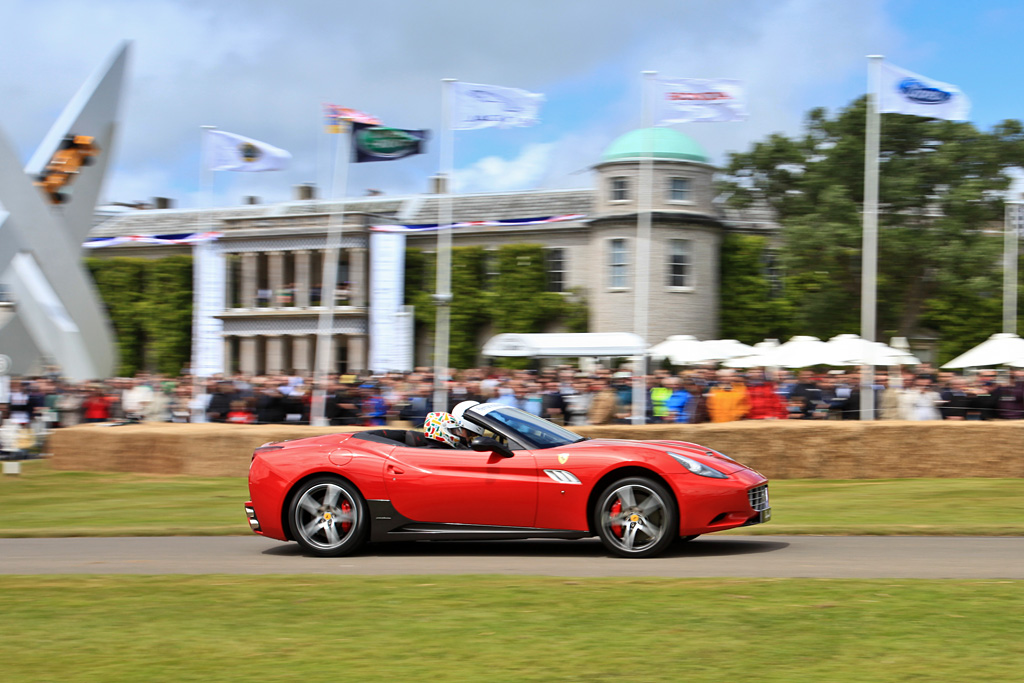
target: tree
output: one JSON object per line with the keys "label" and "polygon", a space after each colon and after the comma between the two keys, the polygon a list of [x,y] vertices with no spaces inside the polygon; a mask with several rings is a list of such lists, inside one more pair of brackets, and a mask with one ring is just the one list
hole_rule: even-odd
{"label": "tree", "polygon": [[[559,320],[572,331],[587,331],[587,305],[578,291],[565,295],[548,291],[544,247],[533,244],[503,245],[493,252],[477,247],[457,247],[452,249],[452,264],[449,362],[453,367],[464,368],[476,365],[479,352],[478,337],[486,325],[493,324],[496,332],[540,332],[548,322]],[[416,307],[417,335],[433,335],[436,311],[432,297],[435,290],[436,256],[410,247],[406,252],[405,285],[405,302]],[[511,364],[522,363],[521,359],[502,359]],[[492,278],[487,273],[492,269],[498,274]]]}
{"label": "tree", "polygon": [[[969,320],[983,338],[999,326],[991,320],[991,309],[999,307],[1001,274],[997,263],[1001,240],[992,230],[1002,227],[1003,196],[1011,181],[1009,169],[1024,165],[1024,127],[1017,121],[1006,121],[984,133],[972,125],[888,113],[882,116],[879,195],[878,328],[881,336],[907,336],[930,326],[942,335],[963,336],[954,321]],[[861,234],[864,168],[865,99],[860,98],[831,119],[823,109],[812,110],[807,116],[805,133],[796,139],[774,134],[747,152],[732,155],[723,185],[737,207],[764,201],[773,208],[783,229],[779,255],[785,271],[783,299],[788,303],[777,312],[791,315],[792,330],[824,337],[859,330],[861,274]],[[764,329],[786,327],[779,320]],[[723,312],[731,304],[723,298]]]}

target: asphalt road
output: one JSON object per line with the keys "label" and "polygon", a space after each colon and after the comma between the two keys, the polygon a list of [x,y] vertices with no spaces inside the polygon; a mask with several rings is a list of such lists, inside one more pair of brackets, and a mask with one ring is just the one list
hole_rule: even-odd
{"label": "asphalt road", "polygon": [[665,556],[649,559],[623,559],[609,556],[597,540],[566,541],[426,542],[373,545],[354,557],[320,558],[303,555],[295,543],[282,543],[255,536],[232,537],[147,537],[22,539],[0,539],[0,574],[331,574],[335,575],[492,574],[574,577],[738,577],[986,579],[1024,579],[1024,537],[834,537],[812,536],[710,536],[673,546]]}

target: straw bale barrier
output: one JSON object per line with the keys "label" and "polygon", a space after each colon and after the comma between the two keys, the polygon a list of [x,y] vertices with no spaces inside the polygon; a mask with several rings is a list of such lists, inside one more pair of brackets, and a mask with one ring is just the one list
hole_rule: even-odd
{"label": "straw bale barrier", "polygon": [[[865,479],[931,477],[1024,477],[1024,421],[988,422],[932,422],[752,421],[721,424],[578,427],[573,430],[588,437],[692,441],[720,451],[773,478]],[[206,476],[246,476],[252,450],[263,443],[338,432],[346,429],[277,425],[175,424],[143,424],[112,427],[89,425],[57,430],[51,437],[52,467],[58,470],[128,472]]]}

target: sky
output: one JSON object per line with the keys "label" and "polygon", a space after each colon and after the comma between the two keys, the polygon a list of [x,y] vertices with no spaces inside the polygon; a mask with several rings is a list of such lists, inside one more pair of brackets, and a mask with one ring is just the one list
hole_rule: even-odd
{"label": "sky", "polygon": [[[893,64],[960,87],[972,101],[971,121],[986,130],[1006,118],[1024,118],[1024,91],[1014,78],[1024,70],[1024,50],[1015,33],[1024,22],[1024,4],[1017,0],[636,0],[514,0],[497,4],[478,0],[379,0],[363,3],[309,0],[0,0],[0,23],[6,30],[0,53],[0,127],[26,160],[83,81],[127,39],[133,45],[120,115],[121,130],[102,201],[135,202],[170,196],[178,207],[237,205],[249,194],[271,203],[293,198],[293,185],[315,182],[323,196],[361,196],[371,187],[393,195],[425,192],[440,163],[437,143],[443,78],[521,88],[546,95],[538,126],[455,132],[454,187],[460,193],[584,187],[593,183],[589,170],[613,139],[640,126],[642,70],[655,70],[663,78],[734,78],[745,83],[750,117],[745,122],[679,124],[675,128],[697,140],[717,164],[773,133],[800,134],[805,113],[815,106],[837,111],[866,91],[867,54],[882,54]],[[427,154],[396,161],[350,165],[347,187],[331,187],[334,137],[323,132],[321,104],[327,102],[370,112],[390,126],[433,130]],[[287,171],[260,173],[215,173],[212,201],[200,193],[200,129],[206,124],[286,148],[294,157]]]}

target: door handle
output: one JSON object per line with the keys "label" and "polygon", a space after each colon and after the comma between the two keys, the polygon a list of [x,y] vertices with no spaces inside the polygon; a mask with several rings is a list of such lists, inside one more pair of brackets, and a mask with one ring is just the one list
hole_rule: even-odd
{"label": "door handle", "polygon": [[388,474],[403,474],[404,470],[393,465],[388,464],[387,468]]}

